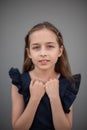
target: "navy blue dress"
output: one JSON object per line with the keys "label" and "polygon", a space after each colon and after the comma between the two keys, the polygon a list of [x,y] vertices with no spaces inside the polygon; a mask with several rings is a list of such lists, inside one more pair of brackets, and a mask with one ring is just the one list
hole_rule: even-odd
{"label": "navy blue dress", "polygon": [[[61,75],[59,79],[59,92],[62,105],[63,109],[65,113],[69,113],[70,111],[69,109],[72,104],[74,101],[77,95],[79,88],[81,79],[81,75],[79,74],[74,75],[73,77],[75,81],[74,85],[73,83],[72,83]],[[36,112],[34,119],[34,120],[30,129],[31,130],[55,130],[54,127],[52,117],[52,113],[49,99],[46,93],[41,100]],[[18,89],[18,92],[23,95],[24,100],[25,104],[25,108],[26,107],[30,98],[29,85],[31,81],[31,80],[30,76],[28,72],[20,73],[18,69],[16,68],[12,68],[9,70],[9,74],[12,80],[12,84],[16,85]]]}

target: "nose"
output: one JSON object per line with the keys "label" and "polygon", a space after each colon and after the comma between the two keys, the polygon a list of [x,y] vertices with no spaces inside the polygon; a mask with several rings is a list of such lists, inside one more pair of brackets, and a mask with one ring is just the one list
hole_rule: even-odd
{"label": "nose", "polygon": [[45,56],[47,55],[47,52],[45,48],[42,48],[40,52],[40,56],[44,57]]}

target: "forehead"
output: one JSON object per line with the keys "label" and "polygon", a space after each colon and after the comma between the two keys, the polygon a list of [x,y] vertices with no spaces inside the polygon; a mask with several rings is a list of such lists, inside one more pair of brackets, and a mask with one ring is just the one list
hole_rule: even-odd
{"label": "forehead", "polygon": [[43,29],[36,31],[31,34],[29,38],[30,42],[33,43],[46,42],[57,42],[57,37],[55,33],[50,30],[46,29]]}

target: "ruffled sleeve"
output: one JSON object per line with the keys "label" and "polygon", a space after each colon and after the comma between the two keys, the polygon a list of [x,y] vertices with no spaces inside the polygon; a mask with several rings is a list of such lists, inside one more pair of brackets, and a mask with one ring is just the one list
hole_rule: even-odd
{"label": "ruffled sleeve", "polygon": [[18,88],[18,92],[21,94],[22,94],[22,90],[21,79],[21,74],[17,68],[11,68],[9,71],[9,75],[12,80],[12,84],[13,84]]}
{"label": "ruffled sleeve", "polygon": [[76,98],[76,97],[78,93],[81,80],[81,75],[79,74],[77,74],[73,76],[74,80],[74,83],[71,83],[66,80],[67,81],[63,81],[66,82],[64,84],[65,86],[64,87],[63,86],[61,90],[63,90],[63,88],[65,87],[65,90],[61,92],[60,97],[61,95],[61,100],[63,108],[65,113],[69,113],[70,111],[70,107],[73,103]]}

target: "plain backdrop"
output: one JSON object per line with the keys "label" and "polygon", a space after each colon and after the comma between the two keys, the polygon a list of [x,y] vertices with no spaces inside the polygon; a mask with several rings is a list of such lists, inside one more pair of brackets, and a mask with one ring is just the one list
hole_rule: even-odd
{"label": "plain backdrop", "polygon": [[87,86],[86,82],[87,74],[87,42],[86,44],[87,38],[87,1],[85,0],[1,0],[0,3],[0,130],[12,130],[11,123],[11,80],[8,74],[9,69],[12,67],[17,67],[21,71],[22,67],[24,51],[24,38],[27,33],[32,26],[40,22],[44,21],[48,21],[52,23],[62,32],[64,40],[64,43],[67,50],[70,63],[73,74],[81,73],[82,78],[78,95],[73,105],[73,129],[71,130],[87,130]]}

